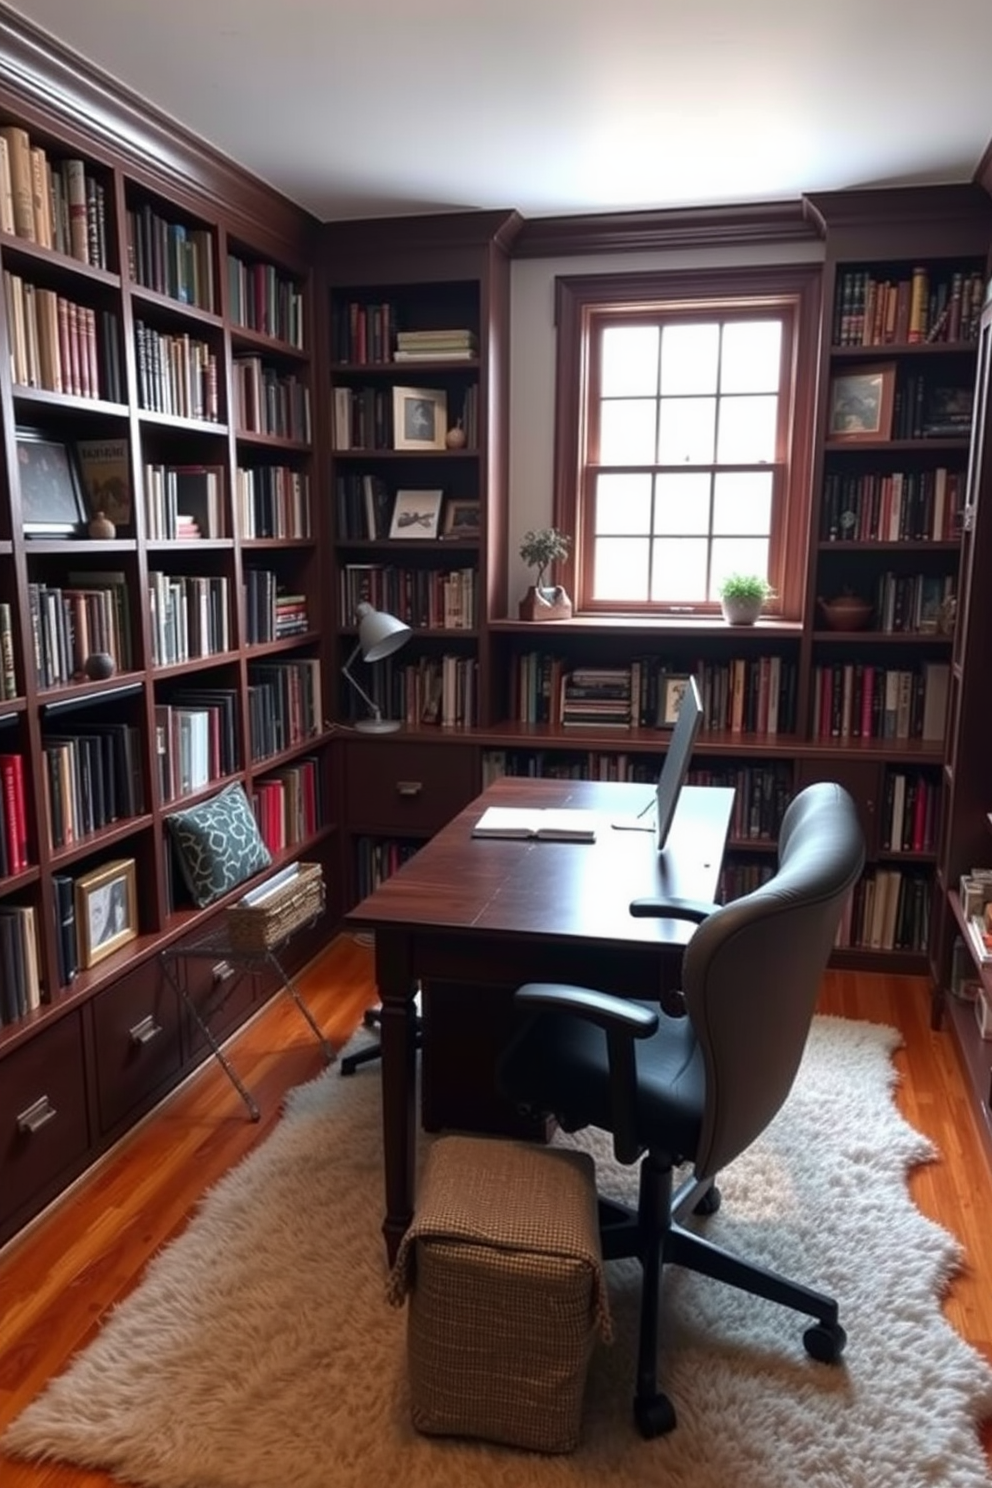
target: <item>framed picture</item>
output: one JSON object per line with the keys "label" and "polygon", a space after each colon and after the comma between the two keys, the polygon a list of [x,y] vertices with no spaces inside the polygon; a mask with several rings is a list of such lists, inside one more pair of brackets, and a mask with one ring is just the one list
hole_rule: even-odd
{"label": "framed picture", "polygon": [[442,490],[397,490],[389,536],[393,539],[432,539],[437,537],[443,494]]}
{"label": "framed picture", "polygon": [[113,861],[75,880],[75,909],[79,959],[83,967],[90,968],[137,936],[135,859]]}
{"label": "framed picture", "polygon": [[447,431],[447,399],[445,391],[437,389],[424,389],[396,386],[393,390],[393,447],[398,450],[444,450]]}
{"label": "framed picture", "polygon": [[886,441],[891,437],[896,371],[894,362],[869,366],[860,366],[848,372],[835,375],[831,381],[827,437],[832,440],[847,441]]}
{"label": "framed picture", "polygon": [[478,500],[452,499],[445,505],[443,536],[455,538],[459,537],[474,538],[480,535],[480,504]]}
{"label": "framed picture", "polygon": [[17,428],[16,441],[23,527],[26,534],[39,537],[73,537],[80,534],[88,518],[77,458],[73,447],[36,429]]}
{"label": "framed picture", "polygon": [[672,728],[677,721],[684,693],[689,679],[688,674],[679,674],[666,677],[659,699],[659,727]]}

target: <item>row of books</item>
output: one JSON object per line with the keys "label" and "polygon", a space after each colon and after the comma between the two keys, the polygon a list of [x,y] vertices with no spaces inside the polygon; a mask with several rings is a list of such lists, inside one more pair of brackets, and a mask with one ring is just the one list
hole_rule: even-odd
{"label": "row of books", "polygon": [[956,598],[956,580],[954,574],[903,574],[887,570],[878,575],[875,582],[873,627],[883,633],[932,634],[942,629],[943,619]]}
{"label": "row of books", "polygon": [[960,535],[965,494],[963,472],[938,467],[934,470],[848,473],[832,471],[826,475],[821,512],[821,538],[827,542],[846,541],[949,541]]}
{"label": "row of books", "polygon": [[310,628],[306,595],[281,591],[279,577],[274,571],[251,567],[245,569],[243,585],[246,628],[246,640],[249,645],[264,644],[307,632]]}
{"label": "row of books", "polygon": [[337,475],[335,485],[336,507],[336,535],[343,540],[381,540],[389,537],[396,497],[394,490],[378,475],[367,473],[359,474],[347,473]]}
{"label": "row of books", "polygon": [[104,183],[77,157],[54,158],[21,127],[9,124],[0,127],[0,230],[69,256],[85,264],[104,269],[108,268]]}
{"label": "row of books", "polygon": [[371,302],[352,301],[334,308],[331,330],[331,355],[334,363],[358,365],[383,365],[391,362],[395,341],[397,312],[395,304],[390,301]]}
{"label": "row of books", "polygon": [[145,410],[170,416],[213,422],[219,421],[218,358],[209,345],[186,334],[175,335],[158,331],[138,319],[135,324],[136,362],[139,404]]}
{"label": "row of books", "polygon": [[306,539],[312,535],[310,482],[308,473],[283,465],[262,465],[255,467],[238,467],[236,474],[236,499],[238,528],[244,538]]}
{"label": "row of books", "polygon": [[12,612],[10,602],[0,600],[0,701],[15,699],[18,695],[18,682],[14,651]]}
{"label": "row of books", "polygon": [[313,656],[278,662],[251,662],[248,671],[248,701],[251,750],[253,761],[263,760],[317,736],[323,731],[324,719],[320,660]]}
{"label": "row of books", "polygon": [[812,671],[812,736],[817,739],[914,739],[939,745],[944,739],[950,672],[949,663],[925,661],[917,668],[889,668],[856,662],[817,664]]}
{"label": "row of books", "polygon": [[232,389],[235,426],[242,432],[260,433],[301,443],[309,443],[311,439],[311,409],[309,388],[296,374],[280,372],[257,356],[237,356],[232,359]]}
{"label": "row of books", "polygon": [[0,878],[12,876],[29,867],[25,773],[25,759],[20,753],[0,753]]}
{"label": "row of books", "polygon": [[363,602],[371,603],[375,609],[387,611],[414,628],[453,630],[472,630],[477,623],[477,572],[475,568],[409,568],[388,564],[348,564],[343,567],[339,576],[340,624],[346,627],[353,625],[358,605]]}
{"label": "row of books", "polygon": [[216,539],[226,536],[224,504],[224,466],[189,465],[171,466],[148,464],[144,470],[144,491],[146,534],[150,540]]}
{"label": "row of books", "polygon": [[217,310],[214,283],[214,235],[209,229],[189,227],[180,222],[168,220],[145,201],[137,207],[129,207],[126,214],[127,253],[130,276],[138,284],[183,303],[211,312]]}
{"label": "row of books", "polygon": [[[686,664],[669,662],[654,655],[635,659],[625,668],[607,670],[629,674],[630,717],[626,726],[669,727],[676,719],[679,690],[690,672],[699,681],[704,707],[704,727],[710,730],[770,734],[795,732],[796,725],[798,667],[793,659],[775,654],[717,662],[698,660]],[[560,724],[564,678],[576,670],[575,665],[552,653],[528,652],[512,656],[509,671],[509,707],[517,722]],[[570,714],[573,727],[579,723],[577,708]],[[619,726],[619,710],[613,727]]]}
{"label": "row of books", "polygon": [[[387,718],[399,719],[409,726],[425,723],[449,727],[474,726],[478,721],[478,667],[475,658],[447,654],[441,657],[424,657],[404,665],[396,654],[369,669],[363,685]],[[346,703],[349,718],[365,717],[363,706],[349,688]]]}
{"label": "row of books", "polygon": [[10,344],[11,377],[15,384],[61,394],[119,402],[124,399],[120,356],[118,321],[114,312],[77,303],[52,289],[36,285],[5,269],[3,275]]}
{"label": "row of books", "polygon": [[931,880],[927,873],[879,867],[865,873],[856,885],[843,913],[835,944],[842,947],[921,953],[927,950]]}
{"label": "row of books", "polygon": [[192,659],[228,651],[231,645],[228,578],[223,575],[175,575],[150,569],[148,576],[149,625],[153,666],[169,666],[181,664]]}
{"label": "row of books", "polygon": [[900,770],[887,772],[879,826],[882,850],[893,853],[908,852],[932,852],[936,849],[939,806],[941,795],[939,782],[921,772],[912,773]]}
{"label": "row of books", "polygon": [[228,253],[228,289],[229,317],[234,324],[287,343],[300,349],[304,347],[304,297],[299,285],[270,262],[243,260],[235,254]]}
{"label": "row of books", "polygon": [[132,664],[132,645],[126,576],[120,571],[81,571],[68,573],[66,588],[30,582],[28,588],[33,653],[37,685],[43,689],[68,685],[74,678],[82,675],[87,658],[98,651],[110,655],[117,671],[130,671]]}
{"label": "row of books", "polygon": [[319,797],[319,765],[315,759],[305,759],[254,782],[252,808],[258,823],[260,834],[271,854],[276,855],[313,837],[321,820]]}
{"label": "row of books", "polygon": [[562,671],[559,687],[559,721],[563,727],[592,725],[597,726],[629,728],[633,721],[633,694],[636,682],[632,667],[583,667]]}
{"label": "row of books", "polygon": [[980,270],[964,271],[949,269],[939,273],[917,265],[910,275],[896,279],[880,278],[868,269],[851,269],[841,272],[835,296],[833,344],[839,346],[870,346],[968,342],[976,340],[984,295],[984,278]]}
{"label": "row of books", "polygon": [[124,723],[87,724],[84,729],[45,733],[42,740],[45,769],[46,812],[50,846],[58,851],[113,823],[136,816],[144,810],[139,729]]}
{"label": "row of books", "polygon": [[13,1024],[41,1005],[42,997],[37,922],[33,905],[3,904],[0,908],[0,1027]]}
{"label": "row of books", "polygon": [[967,439],[971,433],[973,390],[970,386],[934,382],[932,373],[908,373],[897,381],[894,398],[891,437],[897,440],[912,440],[938,438]]}
{"label": "row of books", "polygon": [[504,776],[539,778],[633,782],[656,780],[660,767],[660,759],[653,760],[643,755],[630,755],[623,751],[600,752],[596,751],[488,749],[483,751],[482,762],[483,787]]}
{"label": "row of books", "polygon": [[359,837],[355,844],[355,859],[358,896],[364,898],[396,872],[406,862],[413,857],[421,844],[407,840],[383,838]]}
{"label": "row of books", "polygon": [[173,692],[168,700],[155,704],[155,721],[159,800],[167,803],[205,788],[214,780],[226,778],[237,770],[239,761],[238,707],[237,694],[233,689],[193,689]]}

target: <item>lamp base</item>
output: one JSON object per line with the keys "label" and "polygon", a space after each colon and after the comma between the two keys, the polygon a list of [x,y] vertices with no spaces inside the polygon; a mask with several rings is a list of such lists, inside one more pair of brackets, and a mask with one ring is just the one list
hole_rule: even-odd
{"label": "lamp base", "polygon": [[356,731],[367,733],[385,733],[398,731],[402,726],[401,721],[378,718],[370,718],[356,721],[353,725]]}

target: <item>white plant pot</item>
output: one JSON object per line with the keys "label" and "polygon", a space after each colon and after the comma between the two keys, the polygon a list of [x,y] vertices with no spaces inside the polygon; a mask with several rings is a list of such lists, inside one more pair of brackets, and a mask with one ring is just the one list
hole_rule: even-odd
{"label": "white plant pot", "polygon": [[752,599],[746,599],[726,597],[721,600],[722,611],[725,619],[730,625],[754,625],[761,614],[764,602],[762,598]]}

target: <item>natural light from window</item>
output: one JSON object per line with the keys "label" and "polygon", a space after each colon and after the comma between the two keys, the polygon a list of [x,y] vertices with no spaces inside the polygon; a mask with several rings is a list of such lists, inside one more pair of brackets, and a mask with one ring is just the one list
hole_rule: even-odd
{"label": "natural light from window", "polygon": [[593,400],[589,471],[592,506],[592,599],[597,602],[686,604],[716,602],[721,579],[732,571],[768,574],[775,485],[782,456],[783,325],[780,318],[744,318],[738,315],[648,323],[604,323],[600,329],[598,393]]}

